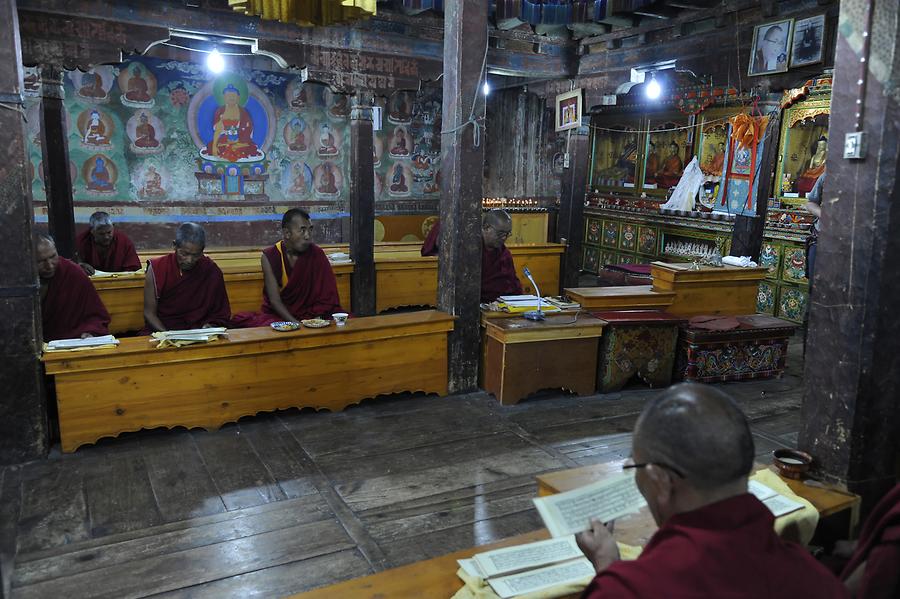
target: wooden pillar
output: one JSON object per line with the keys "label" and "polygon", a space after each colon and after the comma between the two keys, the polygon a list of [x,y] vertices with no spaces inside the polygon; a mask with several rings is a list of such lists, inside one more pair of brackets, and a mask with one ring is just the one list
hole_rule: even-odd
{"label": "wooden pillar", "polygon": [[43,67],[41,71],[42,79],[41,128],[42,158],[48,209],[49,227],[50,234],[54,237],[59,254],[72,260],[75,252],[75,229],[72,186],[65,115],[63,81],[63,71],[56,67]]}
{"label": "wooden pillar", "polygon": [[[458,317],[449,340],[449,386],[451,392],[467,392],[477,388],[478,353],[480,339],[481,225],[484,158],[484,140],[482,135],[475,146],[475,127],[469,121],[474,103],[481,97],[480,82],[487,41],[487,4],[482,0],[450,0],[445,4],[444,23],[441,171],[440,238],[438,308]],[[477,105],[473,114],[480,115],[481,111]]]}
{"label": "wooden pillar", "polygon": [[560,281],[562,287],[556,292],[561,294],[562,288],[578,286],[582,262],[582,245],[584,233],[584,204],[591,158],[590,138],[586,126],[570,132],[570,136],[568,141],[569,167],[564,169],[561,184],[560,210],[557,226],[557,242],[568,244],[563,257]]}
{"label": "wooden pillar", "polygon": [[22,101],[23,77],[16,0],[0,0],[0,100],[5,105],[0,111],[0,131],[4,131],[4,140],[0,147],[0,224],[7,251],[0,253],[0,388],[0,464],[16,463],[39,457],[46,453],[47,438],[45,397],[43,393],[38,341],[41,337],[38,278],[32,241],[33,215],[31,188],[25,142],[24,106]]}
{"label": "wooden pillar", "polygon": [[774,172],[776,168],[779,149],[779,141],[782,111],[775,106],[765,133],[766,144],[761,159],[762,164],[760,171],[755,215],[740,215],[736,216],[732,237],[730,254],[736,256],[750,256],[754,261],[758,261],[762,246],[768,206],[768,200],[774,179]]}
{"label": "wooden pillar", "polygon": [[372,106],[372,95],[359,93],[354,95],[350,118],[350,139],[351,145],[350,168],[350,255],[355,264],[351,280],[351,301],[353,314],[362,316],[375,315],[376,303],[376,288],[374,256],[374,220],[375,216],[374,193],[374,174]]}
{"label": "wooden pillar", "polygon": [[[895,482],[900,437],[900,317],[900,272],[897,261],[900,254],[900,97],[896,86],[900,73],[896,49],[900,44],[900,7],[896,0],[842,0],[840,8],[827,158],[817,259],[815,265],[804,379],[805,383],[800,447],[813,454],[819,471],[829,479],[864,495],[864,511]],[[843,159],[845,134],[857,130],[857,112],[860,116],[859,128],[868,136],[868,152],[863,160]]]}

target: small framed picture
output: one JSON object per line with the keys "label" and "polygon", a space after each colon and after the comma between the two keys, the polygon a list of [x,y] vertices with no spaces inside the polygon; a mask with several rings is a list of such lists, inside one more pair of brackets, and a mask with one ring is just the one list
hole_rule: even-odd
{"label": "small framed picture", "polygon": [[788,68],[788,59],[791,48],[791,39],[793,19],[783,20],[756,26],[754,30],[753,42],[749,64],[748,75],[753,76],[787,72]]}
{"label": "small framed picture", "polygon": [[825,31],[826,15],[824,14],[798,20],[794,23],[793,39],[790,63],[791,68],[814,64],[822,62]]}
{"label": "small framed picture", "polygon": [[581,88],[562,94],[556,96],[556,125],[555,129],[557,132],[579,127],[581,123],[582,113],[582,90]]}

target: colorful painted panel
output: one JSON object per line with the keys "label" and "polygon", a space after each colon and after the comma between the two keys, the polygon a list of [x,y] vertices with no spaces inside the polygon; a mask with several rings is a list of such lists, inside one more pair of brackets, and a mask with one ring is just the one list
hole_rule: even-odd
{"label": "colorful painted panel", "polygon": [[635,187],[639,137],[637,131],[640,122],[635,118],[630,124],[605,124],[603,129],[594,129],[592,178],[591,183],[592,187]]}
{"label": "colorful painted panel", "polygon": [[598,219],[590,218],[586,219],[585,242],[586,244],[599,245],[601,244],[601,239],[602,221]]}
{"label": "colorful painted panel", "polygon": [[637,244],[637,226],[629,223],[623,223],[621,227],[620,244],[620,249],[628,251],[635,251]]}
{"label": "colorful painted panel", "polygon": [[618,391],[636,375],[652,387],[665,387],[671,383],[678,331],[677,326],[669,325],[662,326],[610,325],[603,335],[598,379],[602,393]]}
{"label": "colorful painted panel", "polygon": [[782,246],[774,243],[764,241],[761,250],[759,265],[768,269],[767,278],[777,279],[778,277],[782,251]]}
{"label": "colorful painted panel", "polygon": [[635,256],[630,254],[619,254],[618,264],[635,264],[637,261]]}
{"label": "colorful painted panel", "polygon": [[618,247],[619,235],[620,228],[618,222],[614,221],[603,221],[602,240],[602,245],[606,247],[613,248]]}
{"label": "colorful painted panel", "polygon": [[776,286],[772,283],[765,281],[759,284],[757,299],[757,312],[769,314],[774,314],[775,308],[775,304]]}
{"label": "colorful painted panel", "polygon": [[688,132],[689,124],[687,119],[659,120],[651,119],[650,133],[647,137],[644,168],[643,189],[669,189],[675,187],[683,174],[685,166],[690,162],[692,155]]}
{"label": "colorful painted panel", "polygon": [[806,272],[806,253],[804,247],[796,246],[785,246],[784,250],[785,254],[782,272],[782,279],[787,282],[800,283],[807,283]]}
{"label": "colorful painted panel", "polygon": [[658,230],[656,227],[646,226],[639,226],[638,243],[638,252],[654,256],[658,253]]}
{"label": "colorful painted panel", "polygon": [[593,273],[597,273],[600,268],[600,252],[599,248],[587,246],[585,246],[583,256],[583,270]]}
{"label": "colorful painted panel", "polygon": [[611,265],[618,264],[617,256],[615,252],[607,251],[601,251],[601,258],[600,266],[601,270],[605,265]]}
{"label": "colorful painted panel", "polygon": [[777,316],[789,320],[796,322],[802,322],[804,318],[808,297],[808,293],[801,288],[784,286],[780,291],[778,302]]}

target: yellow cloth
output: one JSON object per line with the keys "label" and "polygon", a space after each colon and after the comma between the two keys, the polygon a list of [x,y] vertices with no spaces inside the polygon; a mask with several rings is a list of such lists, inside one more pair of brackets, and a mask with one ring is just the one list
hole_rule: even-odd
{"label": "yellow cloth", "polygon": [[[459,568],[456,575],[466,584],[453,595],[451,599],[499,599],[499,597],[484,579],[469,576],[464,569]],[[522,599],[553,599],[581,593],[591,581],[592,577],[580,581],[564,585],[559,585],[542,591],[516,596]],[[627,545],[618,541],[620,556],[622,560],[632,560],[637,558],[642,551],[642,547]]]}
{"label": "yellow cloth", "polygon": [[288,280],[288,276],[286,272],[283,247],[283,241],[279,241],[274,245],[281,259],[281,277],[279,290],[283,290],[287,284]]}
{"label": "yellow cloth", "polygon": [[751,480],[755,480],[794,501],[803,504],[804,508],[776,518],[774,526],[776,533],[783,539],[797,542],[805,546],[810,542],[816,529],[819,518],[818,510],[807,500],[795,494],[785,482],[774,472],[767,468],[763,468],[751,476]]}
{"label": "yellow cloth", "polygon": [[[537,310],[537,301],[533,304],[525,306],[510,306],[503,302],[499,302],[498,306],[501,311],[518,314]],[[541,305],[541,311],[548,313],[562,311],[558,307],[542,302]]]}
{"label": "yellow cloth", "polygon": [[303,26],[325,26],[355,20],[367,18],[376,14],[376,0],[229,0],[229,6],[236,11],[270,20],[276,20],[286,23],[293,23]]}
{"label": "yellow cloth", "polygon": [[177,348],[190,345],[202,343],[206,343],[217,340],[220,337],[225,336],[225,333],[218,333],[211,337],[210,341],[200,340],[192,340],[176,339],[178,340],[167,339],[163,333],[155,332],[150,336],[157,341],[156,349],[160,349],[172,347]]}

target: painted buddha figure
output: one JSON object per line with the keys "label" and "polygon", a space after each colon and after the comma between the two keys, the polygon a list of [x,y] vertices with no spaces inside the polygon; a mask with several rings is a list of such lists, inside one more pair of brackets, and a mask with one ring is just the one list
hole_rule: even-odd
{"label": "painted buddha figure", "polygon": [[349,105],[347,96],[344,94],[337,94],[333,105],[330,109],[331,114],[336,117],[345,117],[349,115]]}
{"label": "painted buddha figure", "polygon": [[107,97],[107,93],[103,88],[103,84],[101,76],[96,73],[83,73],[81,80],[82,84],[78,92],[82,97],[96,98],[98,99]]}
{"label": "painted buddha figure", "polygon": [[336,186],[336,181],[331,164],[326,162],[323,166],[322,174],[318,188],[317,188],[320,193],[330,195],[335,194],[339,191]]}
{"label": "painted buddha figure", "polygon": [[295,193],[306,193],[308,189],[303,165],[299,164],[294,164],[293,169],[294,172],[291,186],[288,192]]}
{"label": "painted buddha figure", "polygon": [[725,153],[725,143],[720,141],[714,154],[710,156],[701,168],[704,174],[716,176],[722,175],[724,165]]}
{"label": "painted buddha figure", "polygon": [[134,145],[139,148],[155,148],[159,147],[159,142],[155,137],[156,130],[149,122],[149,118],[146,113],[142,113],[139,118],[140,121],[135,130],[136,134]]}
{"label": "painted buddha figure", "polygon": [[677,143],[673,141],[669,145],[669,154],[666,158],[657,174],[656,180],[660,187],[669,188],[676,186],[684,170],[684,165],[679,153],[680,148]]}
{"label": "painted buddha figure", "polygon": [[338,153],[335,136],[334,136],[329,125],[326,123],[321,126],[318,153],[319,155],[328,156],[334,155]]}
{"label": "painted buddha figure", "polygon": [[290,151],[303,152],[307,150],[307,145],[304,131],[305,127],[299,119],[292,119],[290,126],[289,147]]}
{"label": "painted buddha figure", "polygon": [[126,99],[133,102],[146,103],[152,99],[149,93],[149,87],[147,82],[142,76],[139,68],[135,67],[132,71],[132,76],[128,79],[127,88],[125,95]]}
{"label": "painted buddha figure", "polygon": [[158,197],[166,194],[161,184],[162,180],[161,176],[157,171],[155,167],[151,165],[147,170],[144,177],[144,183],[141,190],[141,195],[148,197]]}
{"label": "painted buddha figure", "polygon": [[390,191],[396,193],[404,193],[408,192],[408,188],[402,166],[398,163],[394,168],[391,185],[390,186]]}
{"label": "painted buddha figure", "polygon": [[101,118],[100,113],[96,110],[92,110],[88,121],[85,127],[83,142],[88,145],[108,145],[109,139],[106,135],[106,128]]}
{"label": "painted buddha figure", "polygon": [[655,144],[651,141],[648,145],[648,151],[645,169],[645,182],[649,184],[654,184],[656,181],[656,175],[659,169],[659,156]]}
{"label": "painted buddha figure", "polygon": [[405,134],[403,130],[399,128],[395,130],[395,134],[393,144],[391,148],[390,153],[395,156],[408,156],[410,152],[408,148]]}
{"label": "painted buddha figure", "polygon": [[104,159],[98,156],[95,160],[95,164],[90,173],[89,179],[86,186],[89,190],[106,192],[114,190],[111,181],[111,176]]}
{"label": "painted buddha figure", "polygon": [[390,119],[399,123],[406,122],[410,119],[409,108],[405,95],[401,93],[395,99],[392,103],[392,107],[389,115]]}
{"label": "painted buddha figure", "polygon": [[819,177],[824,173],[827,154],[827,139],[823,134],[816,142],[814,153],[810,159],[808,167],[796,180],[796,191],[802,195],[808,194],[812,189]]}
{"label": "painted buddha figure", "polygon": [[293,89],[292,99],[290,103],[292,107],[297,108],[302,108],[306,106],[307,102],[307,96],[305,88],[301,85],[296,85]]}
{"label": "painted buddha figure", "polygon": [[249,112],[240,105],[240,91],[230,83],[223,91],[224,105],[217,108],[213,116],[213,136],[206,149],[208,155],[218,157],[233,162],[260,154],[258,148],[252,139],[253,122]]}

